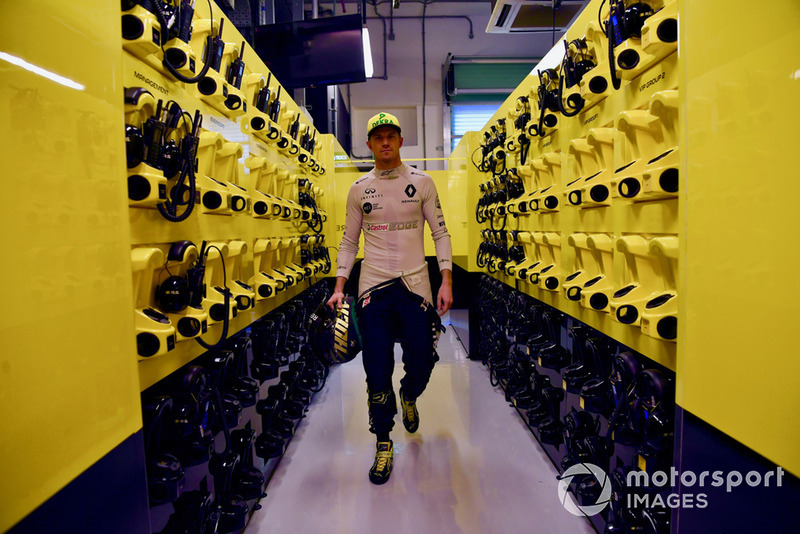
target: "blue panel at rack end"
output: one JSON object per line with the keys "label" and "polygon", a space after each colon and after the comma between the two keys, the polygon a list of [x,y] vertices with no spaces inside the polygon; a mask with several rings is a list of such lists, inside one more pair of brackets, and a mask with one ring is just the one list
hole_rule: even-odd
{"label": "blue panel at rack end", "polygon": [[141,430],[129,437],[11,529],[7,534],[77,533],[86,534],[150,534],[143,435]]}
{"label": "blue panel at rack end", "polygon": [[[681,447],[676,456],[674,493],[680,494],[675,499],[672,533],[718,532],[765,533],[798,532],[798,511],[800,507],[800,479],[779,467],[713,427],[696,416],[678,406],[676,410],[676,448]],[[700,485],[702,473],[707,473],[703,479],[704,485]],[[693,474],[697,480],[692,484]]]}

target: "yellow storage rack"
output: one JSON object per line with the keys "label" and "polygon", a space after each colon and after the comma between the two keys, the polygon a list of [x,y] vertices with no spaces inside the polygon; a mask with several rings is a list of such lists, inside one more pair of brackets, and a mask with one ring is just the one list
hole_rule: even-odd
{"label": "yellow storage rack", "polygon": [[[321,262],[303,262],[301,252],[335,239],[329,213],[335,212],[333,155],[342,149],[331,135],[321,135],[215,4],[198,1],[192,23],[192,37],[185,42],[176,37],[162,44],[158,19],[135,3],[84,2],[79,9],[62,2],[48,1],[32,4],[4,4],[0,11],[5,26],[0,39],[1,94],[9,105],[2,115],[4,160],[9,168],[1,217],[9,252],[3,270],[14,306],[4,306],[2,326],[6,345],[2,352],[0,386],[2,430],[0,530],[5,532],[142,429],[141,392],[206,351],[193,338],[201,336],[212,344],[220,337],[224,316],[230,318],[229,335],[241,330],[325,276]],[[184,221],[171,223],[159,213],[158,206],[185,195],[170,195],[177,181],[141,158],[126,165],[127,132],[142,132],[144,123],[160,111],[174,111],[177,105],[183,112],[170,127],[169,139],[177,145],[199,116],[203,121],[197,132],[195,209]],[[203,241],[208,245],[202,308],[167,313],[158,309],[157,288],[170,276],[183,276],[201,252]],[[182,76],[194,77],[202,68],[209,38],[218,37],[223,28],[218,69],[209,69],[200,83],[180,83],[161,62],[166,54]],[[265,96],[268,88],[271,115],[260,111],[256,98]],[[169,259],[173,244],[191,240],[175,259]],[[233,84],[228,70],[235,64],[243,68]],[[225,284],[233,303],[224,310]]]}
{"label": "yellow storage rack", "polygon": [[[790,283],[798,254],[786,241],[798,224],[788,203],[797,189],[790,156],[798,114],[790,96],[797,86],[800,10],[789,0],[771,3],[769,17],[755,17],[747,6],[718,2],[656,1],[639,37],[613,47],[619,88],[615,90],[609,64],[607,39],[597,19],[602,0],[590,2],[563,38],[499,109],[481,132],[468,132],[453,153],[449,167],[469,186],[458,208],[466,215],[466,255],[456,257],[457,264],[473,272],[493,271],[492,276],[560,310],[676,372],[677,403],[727,435],[795,474],[800,473],[798,426],[784,417],[798,402],[800,368],[793,351],[790,330],[780,325],[797,316],[789,308],[800,286]],[[576,64],[589,58],[595,65],[577,86],[560,89],[567,113],[582,95],[584,106],[570,118],[552,104],[539,106],[540,92],[557,94],[563,68],[564,45]],[[521,246],[525,256],[517,260],[487,256],[479,266],[476,252],[501,245],[500,227],[507,232],[503,244]],[[525,193],[513,199],[510,194],[521,183]],[[768,384],[762,401],[756,383]],[[731,29],[740,27],[747,37],[737,38]]]}
{"label": "yellow storage rack", "polygon": [[[221,334],[224,312],[211,313],[223,305],[222,283],[232,292],[229,334],[235,333],[308,287],[309,280],[325,275],[300,264],[300,248],[324,240],[323,225],[328,228],[327,213],[334,211],[335,200],[324,192],[333,190],[333,156],[338,144],[332,136],[318,134],[307,117],[215,4],[197,3],[191,39],[186,43],[178,36],[159,46],[152,36],[157,17],[137,4],[122,13],[122,79],[126,92],[126,125],[140,131],[153,112],[174,102],[191,117],[198,111],[203,121],[198,135],[195,208],[186,220],[175,223],[165,220],[155,207],[172,198],[177,179],[166,179],[163,173],[143,162],[128,169],[131,238],[140,386],[142,391],[203,353],[205,349],[191,340],[198,336],[212,344]],[[176,313],[164,313],[158,307],[158,285],[173,274],[184,275],[198,256],[204,241],[210,248],[205,273],[206,293],[199,311],[192,308]],[[211,41],[216,38],[223,40],[217,61],[197,83],[184,83],[168,71],[163,62],[165,57],[189,78],[198,77]],[[187,239],[196,245],[178,260],[169,260],[171,244]],[[297,202],[300,195],[314,199],[319,209],[314,210]],[[300,138],[316,140],[313,153],[307,151]],[[130,95],[133,89],[148,92],[134,102]],[[238,65],[241,72],[232,84],[231,70]],[[197,325],[181,333],[178,324],[189,324]]]}
{"label": "yellow storage rack", "polygon": [[[608,62],[608,42],[596,19],[600,2],[591,2],[551,53],[565,50],[576,65],[594,64],[579,83],[565,88],[565,67],[546,58],[506,101],[479,135],[467,137],[455,154],[467,158],[466,171],[471,183],[468,204],[484,224],[470,224],[470,254],[477,250],[476,231],[490,241],[501,239],[500,229],[518,237],[526,254],[519,262],[494,260],[486,269],[501,269],[494,276],[608,335],[674,371],[676,365],[678,202],[678,112],[677,3],[668,0],[654,7],[658,12],[645,21],[641,39],[628,39],[616,47],[618,89],[614,89]],[[563,111],[557,107],[559,84]],[[581,109],[569,107],[583,100]]]}

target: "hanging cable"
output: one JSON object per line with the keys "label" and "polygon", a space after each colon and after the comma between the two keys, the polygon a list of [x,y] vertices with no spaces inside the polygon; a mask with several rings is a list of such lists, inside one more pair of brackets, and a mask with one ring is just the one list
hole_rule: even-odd
{"label": "hanging cable", "polygon": [[[197,150],[199,143],[199,130],[202,123],[202,116],[199,110],[196,110],[194,120],[188,119],[183,120],[190,125],[190,132],[182,138],[180,145],[180,175],[177,182],[171,191],[172,200],[168,199],[157,205],[158,212],[170,222],[180,222],[185,220],[192,214],[196,201],[196,177],[195,173]],[[178,215],[178,206],[185,206],[184,211]],[[188,115],[181,111],[181,116]]]}
{"label": "hanging cable", "polygon": [[557,100],[559,109],[563,116],[568,117],[572,117],[578,114],[584,108],[584,99],[579,96],[578,97],[577,105],[569,112],[564,105],[563,98],[563,91],[566,75],[568,52],[567,50],[567,55],[562,63],[562,74],[559,78],[558,96]]}
{"label": "hanging cable", "polygon": [[223,329],[219,340],[214,344],[209,344],[202,340],[199,336],[194,338],[204,349],[216,349],[221,348],[226,341],[229,327],[230,303],[230,297],[231,293],[227,286],[227,275],[225,265],[224,256],[221,250],[214,245],[206,246],[205,240],[202,245],[200,255],[198,259],[198,268],[205,269],[205,264],[208,254],[211,249],[216,249],[220,255],[221,263],[222,261],[223,281],[224,308],[225,312],[223,323]]}
{"label": "hanging cable", "polygon": [[[422,26],[421,42],[422,46],[423,83],[422,123],[423,143],[423,158],[427,158],[426,111],[427,96],[426,55],[426,13],[428,4],[428,0],[423,2],[423,11],[421,24]],[[425,168],[427,171],[427,164],[425,164]]]}

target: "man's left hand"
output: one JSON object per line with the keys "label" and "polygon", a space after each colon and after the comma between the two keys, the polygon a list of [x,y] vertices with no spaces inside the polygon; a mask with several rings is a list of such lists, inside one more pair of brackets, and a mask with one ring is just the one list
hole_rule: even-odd
{"label": "man's left hand", "polygon": [[442,271],[442,281],[437,298],[437,311],[440,316],[444,315],[451,307],[453,302],[452,281],[452,272],[446,269]]}

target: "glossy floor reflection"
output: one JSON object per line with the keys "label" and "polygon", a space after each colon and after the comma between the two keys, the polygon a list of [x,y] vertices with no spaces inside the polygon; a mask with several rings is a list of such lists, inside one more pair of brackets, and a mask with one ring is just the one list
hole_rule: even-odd
{"label": "glossy floor reflection", "polygon": [[[267,488],[268,496],[261,501],[263,508],[254,514],[245,534],[366,533],[389,534],[422,533],[571,533],[594,532],[586,519],[572,515],[561,506],[557,492],[557,472],[516,412],[505,402],[503,394],[490,386],[487,369],[478,362],[469,360],[452,327],[446,331],[439,343],[440,361],[435,368],[428,389],[418,401],[420,428],[413,436],[405,432],[398,413],[392,437],[395,449],[393,473],[386,485],[374,486],[368,481],[368,471],[374,459],[375,437],[369,433],[364,373],[360,358],[332,370],[324,390],[316,395]],[[396,351],[395,387],[397,392],[402,374],[398,344]]]}

